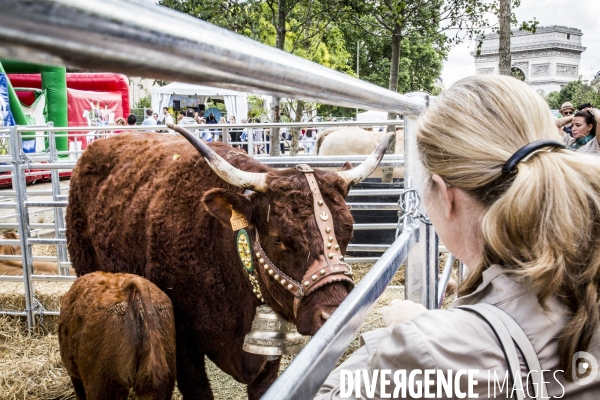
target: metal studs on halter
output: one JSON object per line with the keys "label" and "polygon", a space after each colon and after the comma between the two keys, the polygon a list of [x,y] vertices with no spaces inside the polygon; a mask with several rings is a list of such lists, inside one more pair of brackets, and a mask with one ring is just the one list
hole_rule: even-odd
{"label": "metal studs on halter", "polygon": [[331,228],[330,227],[326,227],[325,231],[326,233],[330,233],[331,232]]}
{"label": "metal studs on halter", "polygon": [[320,200],[317,202],[319,206],[323,206],[324,202],[321,200]]}

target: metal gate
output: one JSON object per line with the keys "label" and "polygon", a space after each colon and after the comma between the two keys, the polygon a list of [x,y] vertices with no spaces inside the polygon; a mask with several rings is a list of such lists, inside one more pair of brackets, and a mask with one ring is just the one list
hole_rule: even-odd
{"label": "metal gate", "polygon": [[[405,115],[405,189],[403,199],[405,215],[402,233],[265,395],[265,399],[280,399],[283,392],[287,398],[298,399],[312,398],[403,261],[406,260],[406,298],[434,309],[437,305],[438,242],[436,234],[424,213],[421,200],[423,169],[418,156],[415,133],[416,118],[427,107],[428,97],[423,94],[401,95],[340,73],[166,8],[150,7],[119,0],[39,0],[34,2],[14,0],[0,0],[0,39],[3,43],[0,57],[53,65],[66,65],[90,70],[107,71],[201,84],[349,107],[392,111]],[[21,239],[26,267],[31,272],[31,255],[26,245],[38,242],[23,235]],[[20,159],[13,160],[16,179],[25,169],[39,165],[28,165]],[[22,218],[20,225],[27,223],[26,208],[34,205],[25,201],[17,207]],[[30,298],[27,312],[32,313],[35,306]],[[18,134],[13,134],[10,139],[18,145]],[[58,207],[61,200],[58,196],[54,201]],[[53,163],[52,168],[60,168],[60,163]]]}

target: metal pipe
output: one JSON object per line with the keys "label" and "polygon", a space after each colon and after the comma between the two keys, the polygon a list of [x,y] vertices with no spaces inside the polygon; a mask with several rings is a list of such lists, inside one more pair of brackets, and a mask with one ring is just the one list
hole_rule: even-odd
{"label": "metal pipe", "polygon": [[399,196],[403,193],[403,189],[370,189],[360,190],[354,189],[349,192],[348,196],[356,197],[361,196]]}
{"label": "metal pipe", "polygon": [[361,230],[394,230],[398,227],[396,223],[379,223],[381,224],[376,223],[370,224],[371,223],[368,223],[364,224],[354,224],[352,228],[356,231]]}
{"label": "metal pipe", "polygon": [[29,238],[27,242],[30,245],[53,245],[51,244],[58,245],[62,245],[66,244],[66,239],[56,238]]}
{"label": "metal pipe", "polygon": [[360,203],[348,202],[347,204],[351,210],[400,210],[400,206],[396,203]]}
{"label": "metal pipe", "polygon": [[382,252],[382,253],[386,251],[390,248],[391,245],[386,245],[366,244],[349,244],[347,248],[347,251],[358,252],[356,251],[371,252]]}
{"label": "metal pipe", "polygon": [[[438,262],[438,242],[437,235],[431,225],[425,223],[421,220],[417,219],[420,228],[420,236],[414,250],[407,258],[405,275],[406,287],[406,299],[421,303],[429,309],[435,309],[437,304],[436,285],[439,267]],[[418,201],[417,213],[425,214],[422,197],[425,174],[418,152],[415,132],[416,128],[416,118],[408,115],[405,119],[405,189],[415,189]]]}
{"label": "metal pipe", "polygon": [[322,327],[318,331],[303,350],[298,354],[290,365],[271,386],[262,399],[281,399],[284,392],[286,399],[312,399],[335,365],[381,295],[393,278],[410,250],[415,245],[419,227],[415,224],[409,224],[390,248],[362,279]]}
{"label": "metal pipe", "polygon": [[[25,207],[67,207],[68,203],[67,201],[50,201],[40,202],[32,201],[28,201],[24,203]],[[52,171],[55,172],[58,174],[58,171]]]}
{"label": "metal pipe", "polygon": [[0,314],[2,315],[21,316],[27,316],[27,313],[23,311],[14,311],[0,310]]}
{"label": "metal pipe", "polygon": [[[54,225],[55,237],[59,239],[66,239],[64,233],[65,232],[63,211],[62,207],[56,207],[54,210]],[[58,170],[52,170],[51,175],[53,202],[60,202],[62,196],[61,193],[60,178]],[[68,257],[66,245],[60,244],[62,245],[57,245],[57,254],[56,259],[59,266],[59,272],[63,275],[69,275],[70,272],[68,267],[66,268],[61,267],[61,263],[68,261]],[[50,154],[51,163],[55,163],[57,159],[57,151],[55,139],[55,132],[49,132]],[[67,202],[66,199],[64,202],[66,207]]]}
{"label": "metal pipe", "polygon": [[444,297],[448,283],[450,279],[455,259],[455,255],[449,254],[444,267],[442,274],[438,283],[438,294],[437,309],[441,308]]}
{"label": "metal pipe", "polygon": [[24,204],[27,199],[27,195],[26,182],[23,170],[19,167],[22,162],[20,156],[22,149],[22,145],[21,134],[17,131],[16,127],[12,127],[9,144],[9,151],[12,156],[14,168],[13,173],[12,185],[16,192],[16,212],[18,216],[22,261],[26,311],[28,329],[33,329],[35,322],[33,308],[33,297],[34,289],[31,277],[33,270],[32,254],[31,247],[26,244],[29,237],[29,215],[27,209]]}
{"label": "metal pipe", "polygon": [[186,15],[167,8],[117,0],[38,0],[34,1],[0,0],[0,57],[43,64],[71,66],[91,70],[123,73],[127,75],[204,84],[216,87],[311,101],[348,107],[372,109],[417,115],[426,106],[422,99],[405,96],[349,76]]}
{"label": "metal pipe", "polygon": [[[50,256],[33,256],[34,263],[36,261],[51,262],[56,261],[56,257]],[[0,255],[0,260],[8,260],[21,261],[21,255]]]}
{"label": "metal pipe", "polygon": [[[404,125],[403,120],[387,120],[383,121],[371,121],[315,122],[282,122],[276,123],[266,122],[262,123],[214,124],[194,124],[186,125],[186,128],[195,129],[214,129],[218,128],[235,129],[251,128],[256,129],[265,129],[277,127],[286,127],[290,128],[297,127],[315,127],[319,128],[355,126],[367,127],[394,124],[400,126]],[[123,131],[123,126],[115,125],[108,125],[99,127],[79,126],[68,127],[69,132],[84,132],[86,133],[77,135],[69,134],[59,134],[55,137],[72,137],[76,136],[85,138],[90,130],[111,132],[116,130]],[[31,126],[20,126],[17,128],[19,132],[33,132],[37,131],[52,132],[58,133],[64,131],[65,127]],[[135,126],[126,126],[125,130],[142,131],[156,131],[165,129],[164,125],[137,125]],[[163,134],[176,135],[178,133],[165,133]]]}
{"label": "metal pipe", "polygon": [[363,264],[368,263],[372,264],[377,262],[379,259],[379,257],[346,257],[345,256],[344,261],[349,264]]}

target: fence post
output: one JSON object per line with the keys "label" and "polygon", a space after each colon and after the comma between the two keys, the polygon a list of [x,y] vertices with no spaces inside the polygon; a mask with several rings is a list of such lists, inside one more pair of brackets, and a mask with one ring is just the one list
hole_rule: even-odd
{"label": "fence post", "polygon": [[[54,207],[55,238],[65,238],[64,229],[64,224],[63,209],[59,207]],[[70,271],[68,267],[63,267],[62,264],[68,261],[66,246],[64,245],[57,245],[57,261],[60,275],[69,275]],[[59,171],[56,169],[51,169],[51,178],[53,201],[60,201],[59,196],[61,195]],[[53,131],[48,132],[50,158],[49,163],[54,163],[58,161],[58,157],[55,139],[56,133]],[[48,124],[49,128],[54,126],[53,122],[49,122]]]}
{"label": "fence post", "polygon": [[[437,278],[439,270],[438,261],[438,238],[433,226],[418,219],[419,232],[418,241],[409,254],[405,264],[405,298],[422,304],[429,309],[437,308]],[[416,137],[416,126],[417,116],[411,115],[404,115],[405,125],[405,189],[416,189],[419,199],[418,212],[425,215],[423,204],[423,180],[426,174],[419,158]]]}
{"label": "fence post", "polygon": [[28,242],[30,235],[29,215],[25,204],[27,197],[26,179],[24,170],[21,168],[26,159],[21,157],[22,149],[21,135],[16,126],[12,126],[10,129],[9,149],[12,157],[13,171],[12,185],[16,193],[16,211],[18,220],[22,259],[27,323],[28,329],[32,329],[35,324],[34,306],[34,288],[31,276],[33,269],[32,252]]}

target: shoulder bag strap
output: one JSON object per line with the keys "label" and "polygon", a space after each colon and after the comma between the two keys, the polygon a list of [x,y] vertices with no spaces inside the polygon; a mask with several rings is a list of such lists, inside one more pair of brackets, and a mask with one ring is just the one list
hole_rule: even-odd
{"label": "shoulder bag strap", "polygon": [[545,385],[542,374],[542,368],[534,348],[524,331],[520,326],[509,314],[497,307],[490,304],[480,303],[477,306],[488,310],[496,315],[506,327],[523,355],[527,366],[529,370],[532,381],[535,385],[536,395],[536,399],[548,398],[546,385]]}
{"label": "shoulder bag strap", "polygon": [[[480,303],[475,305],[456,307],[476,314],[486,321],[499,340],[507,361],[512,381],[516,383],[517,378],[521,383],[521,388],[528,390],[522,385],[520,364],[515,344],[516,343],[523,355],[529,371],[534,371],[530,374],[536,393],[536,399],[540,400],[547,397],[547,390],[542,376],[541,367],[536,353],[530,341],[522,329],[509,314],[494,306],[489,304]],[[516,390],[517,400],[523,399],[524,392]]]}

